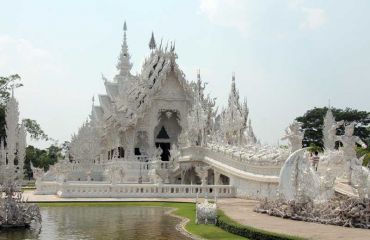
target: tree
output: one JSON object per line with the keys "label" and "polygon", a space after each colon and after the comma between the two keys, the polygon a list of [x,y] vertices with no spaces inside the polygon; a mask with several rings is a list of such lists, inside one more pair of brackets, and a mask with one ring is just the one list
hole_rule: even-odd
{"label": "tree", "polygon": [[62,152],[63,148],[56,145],[51,145],[47,150],[49,159],[48,163],[50,164],[48,165],[54,165],[58,160],[59,159],[63,157]]}
{"label": "tree", "polygon": [[[323,120],[328,108],[324,107],[325,108],[316,108],[309,110],[302,116],[296,118],[297,121],[303,123],[302,128],[305,132],[303,141],[302,142],[303,147],[313,146],[317,146],[323,149],[323,137],[322,133],[323,125]],[[354,135],[358,136],[365,142],[369,143],[370,139],[370,129],[368,126],[370,123],[370,112],[363,111],[347,108],[343,110],[341,109],[332,108],[333,115],[336,121],[344,120],[345,123],[353,122],[357,122],[355,129]],[[343,126],[337,129],[337,135],[344,135],[344,128]]]}
{"label": "tree", "polygon": [[28,119],[23,119],[22,122],[24,125],[26,130],[30,135],[31,138],[37,140],[50,140],[46,133],[42,130],[40,125],[34,120],[30,119],[26,118]]}
{"label": "tree", "polygon": [[46,171],[49,169],[50,165],[54,165],[58,160],[58,159],[63,158],[62,152],[62,148],[56,145],[51,145],[49,148],[45,149],[39,149],[31,145],[29,145],[26,149],[26,153],[25,162],[24,166],[26,175],[29,179],[32,178],[33,173],[32,175],[31,162],[34,167],[42,168]]}
{"label": "tree", "polygon": [[9,98],[11,93],[10,91],[15,88],[17,88],[22,86],[24,85],[20,83],[21,78],[18,74],[14,74],[7,77],[1,77],[0,75],[0,105],[5,105]]}

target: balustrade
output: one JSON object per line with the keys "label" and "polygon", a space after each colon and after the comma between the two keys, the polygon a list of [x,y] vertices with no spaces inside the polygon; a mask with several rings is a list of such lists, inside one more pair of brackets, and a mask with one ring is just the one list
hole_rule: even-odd
{"label": "balustrade", "polygon": [[[267,161],[259,156],[259,160],[256,160],[257,156],[253,155],[249,155],[247,158],[243,153],[229,150],[227,151],[223,149],[213,147],[211,148],[198,148],[198,155],[202,155],[201,157],[206,156],[216,161],[227,165],[240,170],[256,174],[273,176],[277,176],[279,175],[282,164],[277,161],[271,160],[272,161]],[[188,154],[194,157],[193,153],[195,150],[191,147],[184,150],[183,155],[187,155]],[[253,161],[251,160],[253,157]]]}
{"label": "balustrade", "polygon": [[192,198],[197,196],[197,194],[202,197],[209,196],[207,197],[212,197],[216,196],[221,198],[224,197],[235,197],[235,191],[234,187],[227,185],[209,185],[205,186],[197,185],[185,185],[165,184],[161,185],[149,184],[118,184],[114,185],[101,183],[97,184],[85,183],[81,182],[77,183],[69,183],[59,185],[58,195],[61,197],[164,197],[169,198],[188,197]]}

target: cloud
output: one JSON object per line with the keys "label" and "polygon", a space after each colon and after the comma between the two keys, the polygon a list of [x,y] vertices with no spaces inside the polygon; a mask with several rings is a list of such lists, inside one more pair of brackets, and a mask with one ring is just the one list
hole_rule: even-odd
{"label": "cloud", "polygon": [[309,29],[313,30],[318,28],[322,26],[326,21],[327,19],[325,10],[318,8],[309,8],[301,7],[302,11],[305,15],[305,19],[304,20],[301,24],[300,27],[303,29]]}
{"label": "cloud", "polygon": [[0,69],[2,70],[2,74],[25,73],[29,76],[39,76],[39,72],[40,73],[45,71],[54,72],[60,71],[60,66],[54,61],[52,56],[47,50],[39,48],[35,46],[29,41],[25,39],[21,38],[17,38],[7,35],[0,35]]}
{"label": "cloud", "polygon": [[233,28],[245,34],[248,29],[249,24],[248,13],[249,8],[248,7],[249,1],[245,0],[200,0],[200,13],[205,15],[211,23],[220,26]]}
{"label": "cloud", "polygon": [[[258,32],[265,27],[270,26],[267,30],[273,32],[275,28],[284,28],[285,22],[281,21],[281,16],[286,16],[294,21],[297,21],[297,28],[301,29],[314,30],[319,28],[324,25],[327,20],[327,16],[324,9],[317,7],[306,7],[310,3],[303,0],[288,0],[277,3],[245,0],[199,0],[199,13],[203,15],[214,25],[235,29],[244,35]],[[300,18],[294,18],[296,12]]]}
{"label": "cloud", "polygon": [[[64,77],[62,64],[60,64],[52,53],[46,49],[37,46],[32,42],[23,38],[19,38],[9,35],[0,35],[0,76],[7,76],[11,74],[19,74],[22,78],[23,87],[17,89],[15,94],[18,100],[20,109],[20,118],[29,118],[37,120],[45,132],[52,137],[58,137],[58,134],[53,134],[58,127],[52,124],[56,115],[56,109],[60,107],[62,102],[68,102],[75,95],[66,96],[67,89],[64,85],[62,80]],[[42,147],[46,147],[47,143],[30,141],[31,144]],[[59,126],[62,124],[58,122]]]}

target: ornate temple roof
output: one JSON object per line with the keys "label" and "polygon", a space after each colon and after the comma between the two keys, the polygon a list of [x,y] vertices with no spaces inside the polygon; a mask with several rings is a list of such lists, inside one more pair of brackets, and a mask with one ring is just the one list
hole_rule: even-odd
{"label": "ornate temple roof", "polygon": [[102,108],[105,114],[107,114],[111,113],[112,109],[113,109],[112,102],[109,96],[107,95],[99,95],[99,101]]}
{"label": "ornate temple roof", "polygon": [[98,121],[102,121],[104,116],[104,112],[102,108],[103,107],[97,106],[93,106],[92,114],[92,118]]}
{"label": "ornate temple roof", "polygon": [[103,83],[105,84],[106,91],[111,100],[113,101],[117,98],[119,97],[119,87],[118,83],[110,82],[106,81],[108,82]]}
{"label": "ornate temple roof", "polygon": [[[184,90],[190,101],[191,97],[191,88],[185,78],[184,74],[179,68],[176,62],[177,56],[175,52],[175,44],[171,43],[164,48],[161,43],[158,48],[154,38],[154,33],[152,33],[149,45],[151,51],[149,56],[145,60],[142,67],[141,73],[137,75],[132,75],[130,71],[132,67],[130,60],[130,55],[128,51],[127,36],[127,26],[124,22],[124,35],[117,66],[118,73],[113,79],[113,81],[109,81],[106,77],[102,76],[106,91],[106,95],[99,95],[100,109],[99,116],[99,120],[116,118],[116,121],[124,128],[131,125],[139,119],[151,105],[153,96],[161,89],[162,85],[170,72],[173,72]],[[121,120],[126,119],[127,123]]]}
{"label": "ornate temple roof", "polygon": [[[123,29],[123,40],[117,66],[118,72],[111,81],[102,75],[106,91],[106,94],[99,95],[100,107],[94,106],[91,114],[102,128],[124,131],[136,125],[139,119],[142,119],[152,106],[153,100],[157,100],[164,97],[161,90],[168,84],[166,80],[174,77],[182,89],[184,94],[179,99],[185,99],[191,107],[196,100],[196,85],[200,83],[200,76],[198,72],[198,83],[190,83],[185,79],[185,75],[176,62],[177,56],[175,49],[175,43],[170,42],[163,46],[161,41],[158,45],[152,32],[149,44],[150,53],[145,59],[141,69],[140,73],[134,75],[130,72],[132,67],[127,41],[127,26],[125,22]],[[220,116],[216,119],[215,128],[219,127],[223,124],[222,130],[225,136],[231,137],[236,134],[240,136],[228,142],[231,143],[237,141],[239,145],[248,142],[257,142],[250,121],[248,121],[249,110],[246,102],[241,102],[239,98],[239,93],[235,85],[235,75],[233,74],[227,108],[221,112]],[[212,109],[216,103],[209,98],[209,101],[202,101],[202,107]],[[216,117],[216,112],[212,112],[211,116]],[[179,96],[170,96],[170,98],[176,98]],[[203,86],[201,92],[203,92]]]}

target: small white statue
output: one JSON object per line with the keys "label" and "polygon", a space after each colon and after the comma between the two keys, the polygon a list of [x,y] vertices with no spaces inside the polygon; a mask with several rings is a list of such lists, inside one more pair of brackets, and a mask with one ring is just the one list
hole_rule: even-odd
{"label": "small white statue", "polygon": [[147,153],[151,161],[161,161],[161,155],[163,152],[162,148],[160,147],[152,147],[150,148],[149,148]]}
{"label": "small white statue", "polygon": [[336,139],[337,137],[336,132],[338,127],[339,128],[342,124],[343,126],[344,121],[340,121],[333,124],[330,128],[327,134],[328,135],[327,137],[328,141],[324,147],[330,150],[334,150],[335,146]]}
{"label": "small white statue", "polygon": [[170,167],[174,168],[174,169],[179,167],[179,163],[178,161],[181,154],[180,150],[179,150],[175,144],[173,144],[171,149],[170,152],[170,161],[172,166]]}
{"label": "small white statue", "polygon": [[92,179],[91,176],[92,172],[90,168],[87,172],[86,170],[87,180],[89,183]]}
{"label": "small white statue", "polygon": [[33,178],[36,179],[35,185],[36,185],[37,188],[40,184],[45,173],[43,168],[40,168],[34,167],[32,163],[31,162],[31,167],[33,174]]}
{"label": "small white statue", "polygon": [[196,173],[201,180],[201,185],[203,186],[207,185],[208,170],[210,169],[210,166],[206,166],[200,165],[201,166],[197,166],[194,168]]}
{"label": "small white statue", "polygon": [[302,125],[302,124],[296,121],[295,121],[285,130],[285,134],[287,134],[280,140],[288,140],[290,143],[291,147],[291,151],[292,153],[296,151],[297,150],[302,148],[302,142],[304,135],[304,134],[300,129]]}
{"label": "small white statue", "polygon": [[158,184],[162,184],[163,182],[163,180],[159,174],[158,174],[156,169],[151,169],[150,171],[149,169],[148,175],[151,183]]}
{"label": "small white statue", "polygon": [[364,148],[368,147],[367,146],[358,136],[354,136],[354,128],[355,124],[353,121],[352,123],[346,126],[345,127],[345,134],[341,136],[337,136],[337,140],[341,142],[343,145],[342,149],[343,149],[344,154],[345,158],[349,161],[356,157],[356,150],[355,152],[356,143],[360,145]]}
{"label": "small white statue", "polygon": [[215,199],[215,203],[209,203],[209,200],[208,202],[207,198],[202,202],[198,202],[198,196],[197,194],[196,205],[196,224],[215,224],[217,219],[217,210],[216,197]]}
{"label": "small white statue", "polygon": [[368,147],[367,146],[358,136],[354,136],[354,127],[355,123],[353,121],[352,123],[346,126],[345,127],[345,134],[341,136],[337,136],[337,140],[341,142],[343,145],[342,149],[344,155],[344,159],[347,165],[346,174],[350,181],[352,177],[352,170],[356,168],[356,166],[361,166],[357,158],[355,149],[356,147],[356,143],[360,145],[364,148]]}

